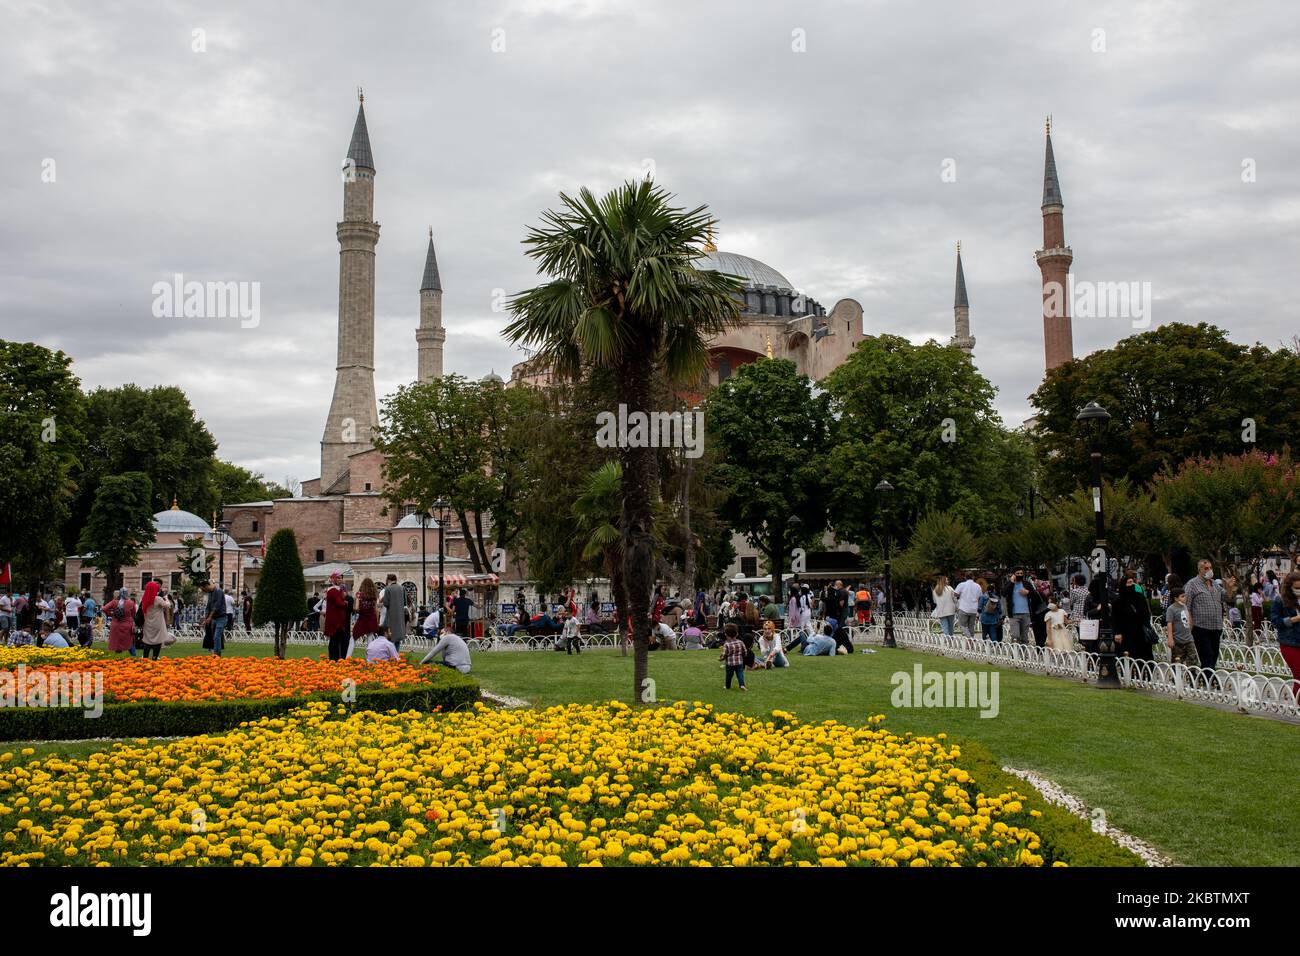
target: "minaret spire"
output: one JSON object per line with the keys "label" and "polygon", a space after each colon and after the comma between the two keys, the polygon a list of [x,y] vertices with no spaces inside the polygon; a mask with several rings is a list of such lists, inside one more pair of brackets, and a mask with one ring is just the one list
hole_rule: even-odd
{"label": "minaret spire", "polygon": [[957,244],[957,254],[954,311],[954,319],[955,333],[951,343],[970,356],[976,340],[970,335],[969,306],[961,254],[961,245],[960,240]]}
{"label": "minaret spire", "polygon": [[358,89],[359,106],[343,172],[344,209],[342,219],[335,228],[340,248],[340,272],[336,379],[330,409],[321,442],[321,493],[328,493],[348,470],[348,456],[371,448],[371,433],[378,420],[374,375],[375,250],[380,228],[373,215],[375,169],[364,112],[363,93]]}
{"label": "minaret spire", "polygon": [[1044,245],[1035,255],[1042,277],[1044,344],[1046,369],[1050,370],[1073,359],[1072,326],[1069,310],[1070,287],[1069,272],[1073,252],[1064,242],[1063,202],[1051,136],[1051,118],[1049,114],[1045,126],[1045,152],[1042,206]]}
{"label": "minaret spire", "polygon": [[443,372],[443,350],[446,334],[442,326],[442,289],[433,238],[433,231],[430,225],[425,265],[420,290],[420,318],[416,332],[417,348],[417,381],[425,382],[442,377]]}

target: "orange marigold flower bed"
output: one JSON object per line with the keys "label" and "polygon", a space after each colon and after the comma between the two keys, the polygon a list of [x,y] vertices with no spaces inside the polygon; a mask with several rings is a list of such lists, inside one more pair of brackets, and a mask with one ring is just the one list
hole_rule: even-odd
{"label": "orange marigold flower bed", "polygon": [[412,665],[404,660],[371,664],[359,659],[335,661],[298,658],[281,660],[274,658],[193,656],[148,661],[129,657],[28,668],[28,675],[38,671],[53,675],[60,672],[103,673],[104,698],[108,702],[165,701],[208,701],[297,697],[319,692],[339,692],[346,687],[345,681],[355,682],[356,689],[386,689],[425,684],[432,668]]}

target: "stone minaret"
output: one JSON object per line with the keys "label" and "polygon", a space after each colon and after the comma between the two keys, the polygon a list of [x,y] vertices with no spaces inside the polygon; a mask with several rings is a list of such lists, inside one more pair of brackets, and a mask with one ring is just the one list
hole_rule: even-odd
{"label": "stone minaret", "polygon": [[418,381],[425,382],[442,377],[443,371],[443,345],[447,334],[442,326],[442,291],[431,227],[429,229],[429,242],[420,293],[420,320],[416,335],[418,354]]}
{"label": "stone minaret", "polygon": [[1072,260],[1072,250],[1064,244],[1063,205],[1051,140],[1051,118],[1048,116],[1046,127],[1046,148],[1043,199],[1041,208],[1043,219],[1043,248],[1036,252],[1035,256],[1041,271],[1044,308],[1043,325],[1046,369],[1050,370],[1073,359],[1072,330],[1069,308],[1069,271]]}
{"label": "stone minaret", "polygon": [[954,309],[955,331],[952,343],[968,355],[970,355],[975,344],[975,339],[970,335],[969,306],[961,256],[961,245],[958,241],[957,248],[956,279]]}
{"label": "stone minaret", "polygon": [[363,98],[359,90],[360,103],[347,156],[343,167],[344,193],[343,220],[336,225],[340,251],[338,333],[336,379],[332,400],[321,443],[321,492],[327,492],[348,467],[348,455],[371,448],[371,432],[378,419],[374,375],[375,249],[379,235],[379,224],[373,220],[373,193],[375,169],[368,136]]}

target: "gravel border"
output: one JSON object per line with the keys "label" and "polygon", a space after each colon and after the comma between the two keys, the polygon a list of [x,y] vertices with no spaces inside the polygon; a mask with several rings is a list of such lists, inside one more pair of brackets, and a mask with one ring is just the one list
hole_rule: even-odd
{"label": "gravel border", "polygon": [[487,703],[503,709],[515,709],[530,706],[530,702],[524,699],[495,693],[480,687],[480,692],[481,696]]}
{"label": "gravel border", "polygon": [[1090,809],[1083,801],[1049,779],[1032,771],[1003,766],[1003,770],[1024,780],[1036,788],[1047,802],[1063,807],[1072,814],[1090,823],[1093,830],[1139,856],[1149,867],[1170,867],[1179,865],[1147,843],[1109,824],[1101,808]]}

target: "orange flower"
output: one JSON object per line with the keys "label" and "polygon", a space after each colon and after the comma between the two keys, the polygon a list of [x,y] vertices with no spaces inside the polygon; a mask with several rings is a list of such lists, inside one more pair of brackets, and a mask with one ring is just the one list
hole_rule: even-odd
{"label": "orange flower", "polygon": [[428,668],[417,667],[404,660],[371,664],[359,659],[320,661],[304,658],[281,660],[275,658],[191,656],[145,662],[130,658],[116,658],[99,661],[42,666],[28,669],[52,675],[63,672],[102,673],[106,702],[156,701],[205,701],[299,697],[320,692],[339,692],[349,680],[358,689],[396,688],[426,683]]}

